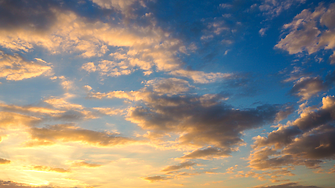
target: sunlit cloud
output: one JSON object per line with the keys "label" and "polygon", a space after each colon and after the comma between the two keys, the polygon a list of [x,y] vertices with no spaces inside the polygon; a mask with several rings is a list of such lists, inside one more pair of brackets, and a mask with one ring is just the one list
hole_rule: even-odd
{"label": "sunlit cloud", "polygon": [[100,132],[84,129],[70,125],[62,124],[64,125],[55,125],[45,128],[33,128],[29,131],[33,140],[27,142],[26,145],[32,147],[30,146],[49,145],[55,144],[58,142],[82,142],[82,143],[94,145],[102,147],[106,147],[110,146],[121,145],[129,143],[136,142],[136,141],[131,139],[115,135],[116,134],[105,132]]}
{"label": "sunlit cloud", "polygon": [[193,187],[318,188],[332,187],[333,183],[335,148],[335,119],[334,32],[335,27],[334,16],[335,4],[329,1],[293,0],[210,1],[188,0],[180,1],[158,0],[82,0],[78,1],[40,0],[0,0],[0,187],[17,188],[108,187],[146,187],[150,188]]}
{"label": "sunlit cloud", "polygon": [[[335,44],[332,42],[335,35],[333,31],[334,27],[334,21],[330,18],[334,16],[335,4],[331,4],[327,9],[321,4],[312,12],[307,9],[304,10],[294,18],[292,22],[284,25],[283,29],[289,29],[290,32],[282,39],[279,42],[275,47],[288,51],[291,54],[295,54],[306,51],[308,54],[312,54],[322,49],[328,50],[332,50],[335,48]],[[334,64],[334,54],[330,56],[330,62]],[[326,29],[321,29],[316,25],[318,25],[328,28]],[[304,40],[305,38],[309,38],[309,40]]]}
{"label": "sunlit cloud", "polygon": [[52,75],[52,65],[51,65],[44,61],[40,59],[36,58],[35,61],[27,61],[17,54],[12,55],[6,54],[2,51],[0,49],[0,77],[6,78],[6,80],[11,80],[16,81],[37,77],[43,75]]}

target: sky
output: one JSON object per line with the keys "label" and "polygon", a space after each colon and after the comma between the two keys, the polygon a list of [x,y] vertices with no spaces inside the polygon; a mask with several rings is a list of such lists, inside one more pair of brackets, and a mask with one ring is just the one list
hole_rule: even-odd
{"label": "sky", "polygon": [[66,187],[89,188],[170,188],[174,187],[197,188],[205,187],[218,188],[330,188],[335,186],[335,19],[335,1],[296,0],[81,0],[0,0],[0,188],[61,188]]}

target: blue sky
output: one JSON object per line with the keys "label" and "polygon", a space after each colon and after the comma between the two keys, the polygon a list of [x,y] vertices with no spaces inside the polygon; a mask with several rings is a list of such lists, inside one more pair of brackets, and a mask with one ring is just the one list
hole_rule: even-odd
{"label": "blue sky", "polygon": [[40,187],[178,187],[329,188],[334,185],[335,158],[335,99],[334,95],[335,75],[335,1],[287,0],[176,1],[172,0],[84,0],[78,1],[0,0],[0,187]]}

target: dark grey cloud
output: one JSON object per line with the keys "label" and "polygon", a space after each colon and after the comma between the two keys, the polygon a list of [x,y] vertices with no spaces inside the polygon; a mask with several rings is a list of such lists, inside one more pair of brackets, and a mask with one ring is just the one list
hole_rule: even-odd
{"label": "dark grey cloud", "polygon": [[54,14],[50,9],[54,1],[26,0],[14,0],[16,1],[8,0],[0,0],[0,27],[8,29],[15,29],[19,27],[22,28],[29,28],[39,30],[44,30],[48,28],[52,25],[56,18]]}
{"label": "dark grey cloud", "polygon": [[[187,93],[181,93],[173,95],[154,91],[150,88],[146,87],[140,90],[128,92],[124,91],[115,91],[107,93],[91,92],[89,97],[100,98],[122,98],[136,102],[134,107],[130,108],[126,118],[146,130],[150,130],[157,133],[170,133],[179,135],[178,141],[180,145],[191,145],[201,148],[210,146],[214,147],[195,151],[184,158],[195,158],[195,155],[202,158],[211,157],[228,156],[231,152],[236,150],[240,145],[245,143],[242,139],[242,132],[246,130],[260,127],[266,124],[273,123],[278,117],[278,113],[287,110],[278,105],[262,105],[255,108],[235,109],[231,106],[223,102],[225,99],[221,94],[211,94],[199,95]],[[171,88],[170,83],[169,85],[163,84],[162,87]]]}
{"label": "dark grey cloud", "polygon": [[315,130],[311,131],[306,134],[302,136],[297,140],[291,144],[287,146],[284,150],[284,152],[298,157],[302,157],[308,159],[333,159],[335,156],[335,127],[332,125],[322,125]]}
{"label": "dark grey cloud", "polygon": [[240,110],[234,109],[230,106],[220,102],[221,101],[210,101],[200,96],[163,96],[151,95],[148,100],[144,101],[145,105],[134,107],[129,113],[128,119],[134,123],[139,122],[142,122],[138,124],[144,129],[158,131],[162,131],[178,133],[185,132],[179,138],[180,144],[201,146],[208,145],[212,145],[219,148],[233,148],[243,143],[241,132],[245,130],[259,127],[267,123],[270,123],[274,121],[276,114],[279,111],[278,106],[272,105],[265,105],[252,109],[246,109]]}
{"label": "dark grey cloud", "polygon": [[326,160],[334,159],[335,155],[335,97],[329,96],[322,99],[322,106],[316,109],[306,110],[302,109],[301,116],[287,125],[285,126],[281,126],[276,130],[269,133],[267,137],[260,137],[262,136],[255,137],[254,150],[250,156],[250,165],[252,168],[259,169],[280,168],[285,166],[296,165],[304,165],[309,168],[319,168],[321,163]]}
{"label": "dark grey cloud", "polygon": [[302,131],[296,126],[290,126],[292,127],[282,128],[281,128],[268,134],[267,138],[265,139],[257,139],[254,144],[256,145],[254,146],[260,147],[270,145],[275,145],[276,148],[281,148],[291,143],[297,135],[302,134]]}

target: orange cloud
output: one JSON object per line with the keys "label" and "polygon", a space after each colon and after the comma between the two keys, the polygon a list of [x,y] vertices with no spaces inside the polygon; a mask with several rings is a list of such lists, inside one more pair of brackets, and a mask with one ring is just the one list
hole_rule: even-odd
{"label": "orange cloud", "polygon": [[0,164],[8,164],[12,161],[6,159],[0,158]]}
{"label": "orange cloud", "polygon": [[68,170],[61,168],[55,168],[47,166],[34,166],[33,169],[39,171],[55,172],[62,173],[66,173],[71,171],[69,170]]}
{"label": "orange cloud", "polygon": [[36,59],[36,61],[27,61],[17,54],[12,55],[6,54],[2,51],[0,49],[0,78],[2,77],[7,79],[8,80],[18,81],[20,80],[27,79],[40,76],[43,75],[52,75],[52,66],[44,61],[40,59]]}
{"label": "orange cloud", "polygon": [[84,129],[70,125],[63,124],[61,125],[56,125],[50,126],[46,128],[31,128],[30,133],[33,140],[27,142],[26,145],[29,146],[33,146],[46,145],[55,144],[58,142],[80,142],[96,146],[105,147],[110,147],[118,145],[121,145],[138,142],[137,141],[127,138],[105,132],[100,132]]}

